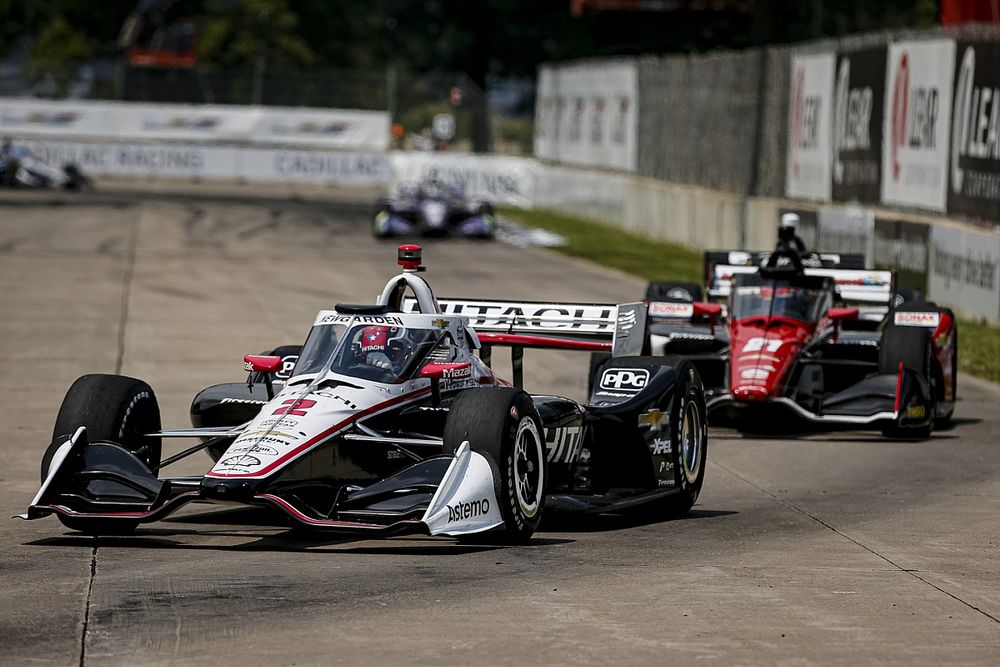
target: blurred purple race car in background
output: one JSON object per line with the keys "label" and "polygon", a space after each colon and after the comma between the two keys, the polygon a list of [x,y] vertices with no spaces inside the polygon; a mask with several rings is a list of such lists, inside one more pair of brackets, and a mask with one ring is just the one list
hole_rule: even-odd
{"label": "blurred purple race car in background", "polygon": [[377,202],[373,220],[373,233],[376,238],[385,238],[401,236],[441,236],[452,235],[488,239],[493,239],[495,226],[495,214],[492,204],[476,197],[466,196],[461,186],[449,185],[437,180],[430,180],[419,184],[411,183],[400,184],[394,197],[383,198]]}

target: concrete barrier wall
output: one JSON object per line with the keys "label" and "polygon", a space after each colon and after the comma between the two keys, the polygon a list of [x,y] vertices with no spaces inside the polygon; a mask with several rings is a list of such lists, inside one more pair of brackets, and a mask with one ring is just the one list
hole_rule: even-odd
{"label": "concrete barrier wall", "polygon": [[527,158],[421,153],[357,153],[188,145],[134,145],[47,140],[30,142],[33,149],[54,163],[75,159],[90,174],[324,184],[383,185],[387,190],[400,181],[433,178],[464,186],[468,193],[485,197],[499,204],[553,209],[612,224],[649,238],[676,242],[697,249],[741,248],[762,250],[774,247],[777,223],[782,210],[797,210],[803,218],[803,237],[820,249],[859,251],[862,247],[822,247],[826,244],[858,244],[871,249],[873,267],[899,269],[903,282],[969,315],[1000,322],[1000,232],[956,223],[945,218],[901,213],[887,208],[810,204],[782,198],[746,197],[731,192],[669,182],[623,173],[553,165]]}

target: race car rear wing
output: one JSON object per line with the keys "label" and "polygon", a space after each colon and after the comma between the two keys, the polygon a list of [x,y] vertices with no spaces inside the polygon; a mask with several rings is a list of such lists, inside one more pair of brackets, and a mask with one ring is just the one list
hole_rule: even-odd
{"label": "race car rear wing", "polygon": [[[893,272],[888,270],[864,270],[864,255],[819,254],[812,257],[806,256],[804,260],[806,275],[833,277],[843,302],[859,308],[859,319],[879,322],[887,313],[895,291],[895,277]],[[754,273],[771,254],[762,252],[754,253],[738,251],[705,252],[706,292],[709,300],[720,301],[729,297],[734,275],[742,273]]]}
{"label": "race car rear wing", "polygon": [[[512,348],[514,384],[520,386],[523,348],[552,349],[611,352],[615,356],[641,355],[644,343],[648,311],[643,303],[618,304],[566,303],[523,301],[518,302],[451,298],[437,298],[442,314],[467,317],[480,345],[480,357],[489,364],[492,345]],[[402,312],[419,312],[415,299],[405,298],[403,302]]]}

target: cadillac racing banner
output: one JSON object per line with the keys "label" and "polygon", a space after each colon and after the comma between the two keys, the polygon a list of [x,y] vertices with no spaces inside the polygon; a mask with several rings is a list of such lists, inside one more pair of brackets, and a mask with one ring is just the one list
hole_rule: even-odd
{"label": "cadillac racing banner", "polygon": [[832,192],[833,200],[878,203],[880,195],[882,136],[886,59],[886,47],[839,53],[837,57],[836,76],[833,101]]}
{"label": "cadillac racing banner", "polygon": [[1000,220],[1000,42],[959,42],[958,46],[952,119],[951,147],[949,157],[950,186],[948,193],[948,211],[991,220]]}
{"label": "cadillac racing banner", "polygon": [[835,56],[831,52],[817,55],[794,56],[792,61],[788,137],[788,150],[786,166],[786,193],[789,197],[828,201],[831,194],[831,120]]}
{"label": "cadillac racing banner", "polygon": [[955,42],[947,39],[893,43],[888,51],[887,84],[883,131],[881,202],[887,204],[896,204],[939,211],[945,211],[946,199],[950,114],[955,55]]}

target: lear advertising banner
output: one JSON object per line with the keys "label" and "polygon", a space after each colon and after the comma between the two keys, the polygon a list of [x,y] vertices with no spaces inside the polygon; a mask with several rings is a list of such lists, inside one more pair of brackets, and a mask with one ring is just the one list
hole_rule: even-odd
{"label": "lear advertising banner", "polygon": [[948,211],[991,220],[1000,220],[1000,42],[959,42],[958,46],[952,118],[952,130],[949,163],[950,184],[948,194]]}
{"label": "lear advertising banner", "polygon": [[886,204],[896,204],[938,211],[945,211],[947,182],[947,165],[952,87],[955,57],[955,43],[951,40],[928,40],[891,44],[888,55],[886,101],[883,126],[882,175],[881,201]]}
{"label": "lear advertising banner", "polygon": [[535,155],[541,158],[572,164],[636,171],[636,141],[638,75],[635,61],[588,62],[565,65],[546,65],[540,68],[536,109]]}
{"label": "lear advertising banner", "polygon": [[930,228],[928,224],[890,219],[876,218],[874,226],[874,269],[891,269],[897,271],[897,285],[902,288],[918,289],[924,294],[928,294],[928,265]]}
{"label": "lear advertising banner", "polygon": [[834,201],[878,203],[880,195],[882,132],[886,59],[885,46],[871,49],[841,53],[837,57],[836,75],[833,101],[832,194]]}
{"label": "lear advertising banner", "polygon": [[792,61],[786,175],[786,193],[789,197],[828,201],[831,195],[831,121],[835,56],[831,53],[793,57]]}
{"label": "lear advertising banner", "polygon": [[872,268],[874,264],[874,215],[872,211],[853,207],[845,208],[820,208],[818,215],[818,228],[816,250],[821,252],[842,253],[863,253],[865,257],[865,268]]}
{"label": "lear advertising banner", "polygon": [[947,225],[939,224],[933,226],[931,232],[931,254],[929,266],[929,298],[953,306],[967,314],[982,316],[995,320],[1000,319],[1000,234],[984,232]]}

